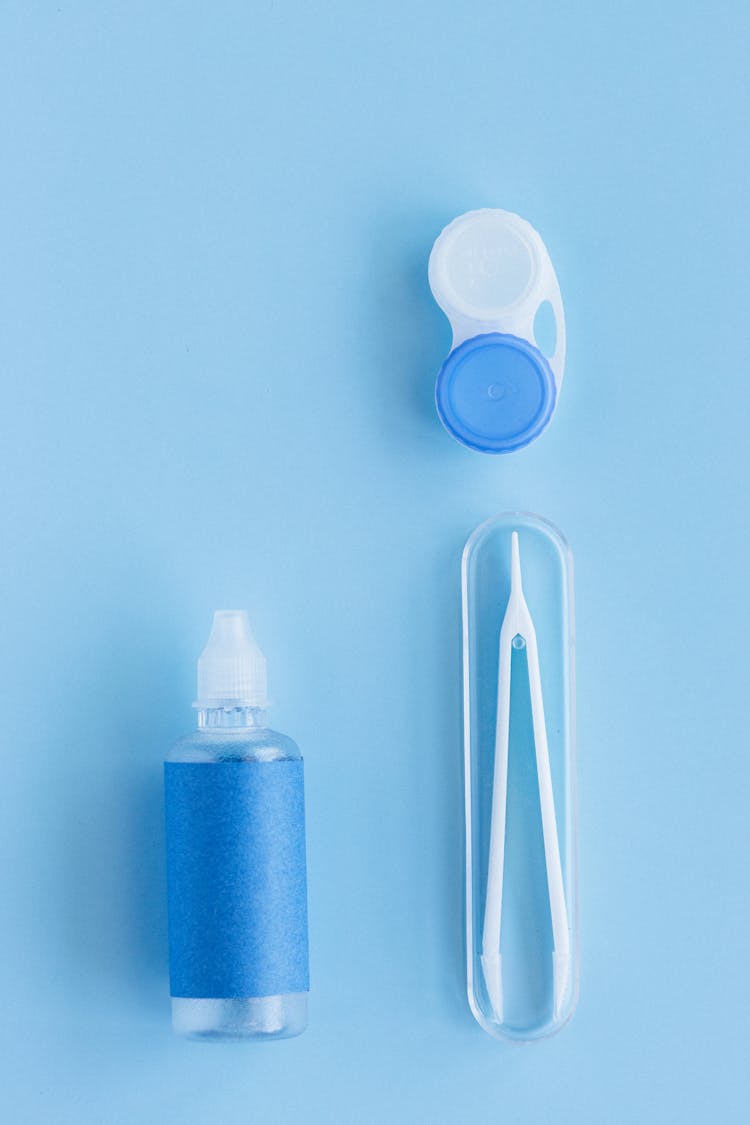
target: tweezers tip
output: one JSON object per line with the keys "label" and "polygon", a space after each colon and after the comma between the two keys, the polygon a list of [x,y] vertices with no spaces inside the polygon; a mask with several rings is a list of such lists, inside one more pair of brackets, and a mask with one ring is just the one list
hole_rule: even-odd
{"label": "tweezers tip", "polygon": [[511,568],[511,588],[521,589],[521,577],[520,554],[518,534],[515,530],[512,533]]}

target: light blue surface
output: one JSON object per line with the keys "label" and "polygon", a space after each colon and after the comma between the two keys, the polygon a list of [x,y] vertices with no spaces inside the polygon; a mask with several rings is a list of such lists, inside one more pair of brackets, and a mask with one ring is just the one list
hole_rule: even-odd
{"label": "light blue surface", "polygon": [[[747,335],[750,298],[747,139],[749,9],[746,4],[377,3],[33,4],[3,4],[0,41],[2,177],[2,606],[3,772],[0,841],[3,869],[1,1073],[5,1116],[14,1123],[457,1122],[592,1123],[741,1121],[747,1105],[749,759],[746,713],[750,551]],[[579,1013],[557,1039],[526,1049],[496,1044],[473,1023],[463,994],[459,563],[464,538],[485,516],[511,506],[542,512],[568,536],[576,558],[582,980]],[[161,756],[192,722],[193,670],[215,607],[247,606],[269,661],[273,722],[298,740],[306,756],[312,991],[310,1030],[287,1043],[216,1048],[174,1040],[168,1025]],[[552,426],[535,444],[505,459],[482,457],[452,442],[434,414],[434,376],[449,347],[448,325],[427,290],[427,254],[440,228],[461,211],[493,204],[521,213],[542,233],[562,284],[569,342],[564,391]]]}

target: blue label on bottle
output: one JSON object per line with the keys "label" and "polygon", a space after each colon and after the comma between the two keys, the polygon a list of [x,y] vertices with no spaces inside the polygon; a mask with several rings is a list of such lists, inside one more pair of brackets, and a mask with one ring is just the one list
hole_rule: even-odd
{"label": "blue label on bottle", "polygon": [[267,761],[231,761],[204,763],[165,763],[170,982],[172,996],[190,998],[250,998],[301,992],[309,990],[303,774],[302,760]]}

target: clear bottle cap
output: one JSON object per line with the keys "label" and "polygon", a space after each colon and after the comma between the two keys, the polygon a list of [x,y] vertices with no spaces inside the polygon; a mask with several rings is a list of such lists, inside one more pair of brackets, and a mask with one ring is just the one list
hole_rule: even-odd
{"label": "clear bottle cap", "polygon": [[264,708],[267,704],[267,679],[266,660],[253,635],[246,610],[221,610],[215,612],[209,639],[198,661],[198,696],[195,706],[199,708],[234,707],[255,707]]}

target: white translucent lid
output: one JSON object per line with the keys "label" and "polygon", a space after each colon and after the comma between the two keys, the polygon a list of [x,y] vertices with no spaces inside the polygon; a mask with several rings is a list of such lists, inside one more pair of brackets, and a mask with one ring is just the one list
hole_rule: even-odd
{"label": "white translucent lid", "polygon": [[266,660],[252,633],[247,614],[244,610],[221,610],[215,612],[209,639],[198,661],[198,696],[195,706],[199,708],[228,707],[265,707],[267,703],[267,679]]}
{"label": "white translucent lid", "polygon": [[467,339],[494,331],[513,335],[535,344],[535,317],[544,303],[549,301],[554,315],[556,343],[549,362],[559,389],[563,376],[565,356],[565,323],[558,281],[544,242],[536,230],[524,218],[503,209],[487,208],[466,212],[445,227],[434,244],[429,261],[429,281],[434,297],[452,324],[454,350]]}

